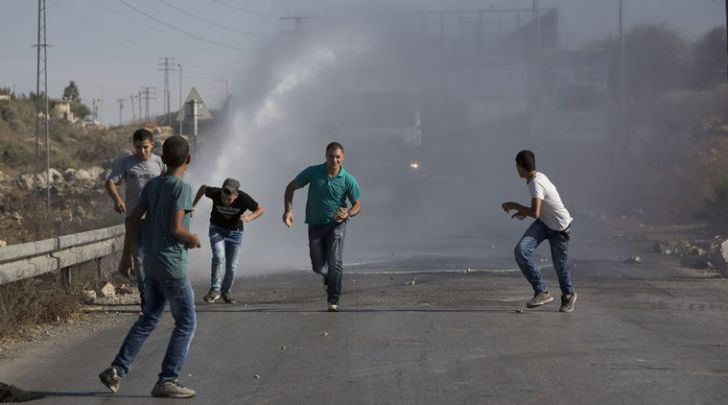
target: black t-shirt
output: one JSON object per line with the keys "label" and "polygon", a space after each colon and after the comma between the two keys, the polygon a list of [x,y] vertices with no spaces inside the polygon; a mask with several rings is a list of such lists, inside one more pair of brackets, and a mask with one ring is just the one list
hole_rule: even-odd
{"label": "black t-shirt", "polygon": [[258,203],[254,200],[246,193],[242,191],[238,191],[238,196],[229,206],[225,206],[222,201],[222,188],[208,187],[205,192],[205,196],[213,200],[213,205],[210,220],[211,224],[232,230],[232,229],[243,230],[243,223],[239,218],[246,210],[255,211],[258,207]]}

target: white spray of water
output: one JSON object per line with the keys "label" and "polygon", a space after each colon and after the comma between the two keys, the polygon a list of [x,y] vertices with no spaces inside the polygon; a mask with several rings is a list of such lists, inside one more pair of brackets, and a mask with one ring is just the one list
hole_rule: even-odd
{"label": "white spray of water", "polygon": [[[266,208],[266,212],[259,220],[246,225],[239,274],[247,275],[278,270],[289,270],[302,267],[308,260],[301,192],[297,194],[296,225],[293,230],[287,230],[280,221],[281,200],[285,186],[297,173],[307,165],[319,163],[323,160],[323,145],[306,143],[297,128],[292,128],[289,121],[292,105],[291,96],[298,90],[319,80],[326,71],[335,67],[339,59],[337,50],[329,44],[315,43],[306,47],[298,58],[287,64],[268,67],[267,72],[274,72],[269,90],[263,91],[257,100],[245,100],[246,108],[235,113],[229,134],[218,134],[215,140],[223,145],[206,145],[219,151],[213,156],[200,157],[187,179],[195,190],[201,184],[219,187],[225,177],[233,177],[241,180],[241,189],[249,194]],[[208,216],[211,208],[210,199],[203,198],[198,205],[196,218],[193,222],[193,231],[203,238],[203,248],[191,254],[191,274],[198,276],[208,276],[211,253],[207,241]]]}

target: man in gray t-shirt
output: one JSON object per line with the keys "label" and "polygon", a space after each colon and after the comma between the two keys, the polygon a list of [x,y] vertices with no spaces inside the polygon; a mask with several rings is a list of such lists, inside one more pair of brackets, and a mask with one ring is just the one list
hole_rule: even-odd
{"label": "man in gray t-shirt", "polygon": [[[153,178],[159,176],[166,170],[159,156],[152,154],[153,142],[152,133],[146,129],[138,129],[133,135],[134,154],[119,158],[115,163],[112,171],[106,180],[105,187],[113,201],[115,211],[125,215],[126,220],[131,215],[146,183]],[[144,288],[143,286],[144,274],[142,265],[144,253],[141,247],[141,234],[135,236],[135,243],[133,247],[133,256],[138,288],[141,294]],[[123,201],[117,188],[123,181],[125,185],[125,198]]]}

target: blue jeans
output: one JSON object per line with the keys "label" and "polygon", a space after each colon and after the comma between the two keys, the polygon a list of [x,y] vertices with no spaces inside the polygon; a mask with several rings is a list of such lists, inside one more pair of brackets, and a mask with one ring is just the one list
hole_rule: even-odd
{"label": "blue jeans", "polygon": [[133,262],[136,278],[138,291],[143,295],[144,287],[144,271],[143,267],[144,255],[144,251],[142,247],[142,228],[144,220],[141,220],[137,232],[133,240],[132,247],[132,256]]}
{"label": "blue jeans", "polygon": [[536,294],[547,291],[540,268],[534,261],[533,254],[536,248],[545,240],[549,241],[552,261],[557,275],[562,294],[571,294],[574,290],[571,279],[568,263],[568,251],[570,227],[563,231],[555,231],[550,229],[539,220],[536,220],[526,231],[516,246],[514,251],[516,261],[523,274],[532,286]]}
{"label": "blue jeans", "polygon": [[[335,223],[320,225],[309,225],[308,231],[310,255],[312,266],[314,272],[322,275],[326,279],[327,288],[328,302],[337,304],[342,291],[343,265],[343,252],[346,230],[346,224],[348,220],[339,223]],[[324,273],[324,267],[328,269]]]}
{"label": "blue jeans", "polygon": [[119,372],[122,377],[129,372],[132,363],[146,339],[155,328],[165,307],[165,303],[169,302],[170,310],[175,321],[175,325],[170,339],[159,376],[159,381],[172,380],[178,378],[181,369],[185,361],[191,341],[193,337],[196,324],[196,316],[194,304],[194,294],[188,279],[156,280],[151,277],[146,277],[144,290],[145,302],[142,314],[134,324],[128,333],[119,351],[112,364]]}
{"label": "blue jeans", "polygon": [[[243,232],[240,230],[231,230],[211,224],[209,228],[209,237],[212,251],[211,288],[220,291],[229,291],[232,287],[238,266],[242,243],[242,238]],[[223,278],[223,268],[225,269]]]}

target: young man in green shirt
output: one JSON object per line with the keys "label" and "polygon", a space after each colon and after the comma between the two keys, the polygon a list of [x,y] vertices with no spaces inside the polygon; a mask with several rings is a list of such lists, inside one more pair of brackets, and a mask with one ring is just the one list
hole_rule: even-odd
{"label": "young man in green shirt", "polygon": [[[359,187],[355,178],[341,166],[344,159],[344,147],[335,141],[326,146],[326,163],[310,166],[297,175],[295,179],[289,183],[285,191],[283,222],[290,228],[294,222],[292,202],[295,190],[308,186],[305,222],[309,225],[308,231],[310,255],[313,271],[322,275],[328,298],[328,312],[339,312],[339,298],[342,291],[343,251],[347,221],[359,213],[361,208]],[[351,208],[347,206],[347,198],[351,204]]]}

